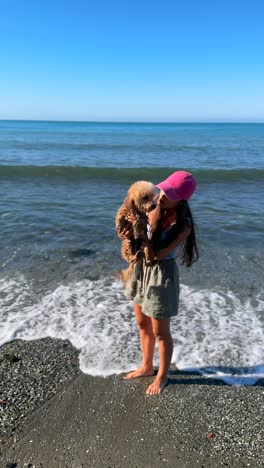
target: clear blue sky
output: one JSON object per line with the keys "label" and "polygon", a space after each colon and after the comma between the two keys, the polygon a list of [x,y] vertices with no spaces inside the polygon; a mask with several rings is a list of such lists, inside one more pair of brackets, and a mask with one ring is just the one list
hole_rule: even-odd
{"label": "clear blue sky", "polygon": [[100,120],[110,121],[264,121],[264,2],[252,0],[191,1],[97,0],[0,0],[0,119]]}

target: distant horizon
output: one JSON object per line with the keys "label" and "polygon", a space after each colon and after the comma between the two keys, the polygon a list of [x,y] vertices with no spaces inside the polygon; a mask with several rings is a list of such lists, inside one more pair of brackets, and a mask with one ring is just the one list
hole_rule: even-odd
{"label": "distant horizon", "polygon": [[110,124],[158,124],[156,125],[162,124],[166,125],[167,124],[184,124],[182,125],[191,124],[207,124],[205,125],[212,124],[237,124],[241,125],[242,124],[247,125],[251,124],[253,125],[257,124],[261,125],[264,124],[264,121],[216,121],[156,121],[158,120],[152,121],[148,120],[144,121],[136,120],[123,120],[125,121],[117,120],[81,120],[59,119],[8,119],[0,118],[0,122],[41,122],[46,123],[44,122],[65,123],[73,123]]}

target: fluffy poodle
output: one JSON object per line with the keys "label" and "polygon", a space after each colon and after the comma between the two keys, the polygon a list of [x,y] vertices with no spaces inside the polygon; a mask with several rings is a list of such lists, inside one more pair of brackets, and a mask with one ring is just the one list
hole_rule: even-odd
{"label": "fluffy poodle", "polygon": [[124,283],[127,281],[133,269],[133,264],[141,259],[145,253],[146,261],[149,261],[148,248],[142,249],[142,240],[146,239],[147,233],[147,224],[148,220],[147,213],[155,208],[154,198],[157,192],[154,185],[152,183],[144,181],[135,182],[129,189],[127,196],[124,202],[117,212],[116,219],[116,229],[119,236],[127,222],[127,216],[132,215],[135,219],[132,226],[133,232],[133,236],[129,239],[123,239],[122,244],[121,253],[123,258],[130,264],[129,268],[120,272]]}

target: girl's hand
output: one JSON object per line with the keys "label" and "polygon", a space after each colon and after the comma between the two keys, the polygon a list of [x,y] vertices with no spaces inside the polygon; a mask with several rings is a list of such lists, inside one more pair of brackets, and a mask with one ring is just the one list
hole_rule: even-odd
{"label": "girl's hand", "polygon": [[147,262],[153,263],[152,262],[156,259],[156,255],[153,249],[150,241],[148,240],[144,240],[142,243],[144,250],[145,255]]}
{"label": "girl's hand", "polygon": [[128,221],[127,221],[126,225],[120,233],[119,238],[120,236],[121,240],[129,239],[133,236],[133,232],[132,223]]}
{"label": "girl's hand", "polygon": [[137,220],[137,219],[136,215],[131,214],[127,216],[126,219],[127,221],[133,225]]}

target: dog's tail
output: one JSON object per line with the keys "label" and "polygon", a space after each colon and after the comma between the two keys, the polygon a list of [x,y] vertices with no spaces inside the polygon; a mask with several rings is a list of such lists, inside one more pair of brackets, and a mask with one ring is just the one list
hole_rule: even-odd
{"label": "dog's tail", "polygon": [[117,271],[115,275],[115,278],[118,280],[122,280],[124,288],[126,285],[126,284],[131,276],[133,271],[133,264],[132,264],[126,269]]}

